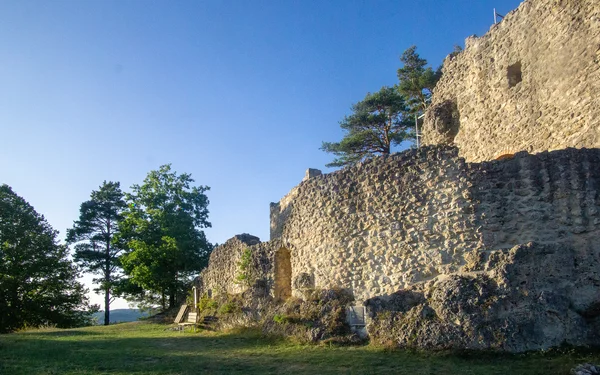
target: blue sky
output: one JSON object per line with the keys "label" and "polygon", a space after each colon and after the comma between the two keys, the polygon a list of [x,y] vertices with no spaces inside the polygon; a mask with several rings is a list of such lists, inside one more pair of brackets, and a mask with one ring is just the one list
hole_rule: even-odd
{"label": "blue sky", "polygon": [[134,183],[141,183],[148,171],[171,162],[175,171],[191,173],[197,184],[210,186],[210,220],[214,226],[206,231],[209,241],[221,243],[236,234],[246,232],[269,240],[269,202],[277,201],[301,180],[308,167],[323,169],[333,157],[319,150],[322,141],[337,141],[343,135],[337,123],[348,113],[351,105],[382,86],[395,84],[400,54],[412,44],[436,68],[456,44],[463,46],[467,35],[482,35],[491,27],[493,7],[503,14],[517,7],[519,0],[465,0],[261,1],[112,1],[108,0],[46,1],[0,0],[0,183],[8,184],[35,207],[64,238],[65,232],[77,218],[79,206],[105,180],[120,181],[125,191]]}

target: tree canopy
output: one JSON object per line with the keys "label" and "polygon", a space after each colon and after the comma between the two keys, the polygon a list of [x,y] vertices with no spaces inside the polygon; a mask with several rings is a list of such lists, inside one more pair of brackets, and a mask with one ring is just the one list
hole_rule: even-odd
{"label": "tree canopy", "polygon": [[0,332],[5,332],[29,326],[55,325],[59,327],[69,327],[85,325],[91,323],[91,313],[84,286],[77,281],[78,273],[76,267],[68,260],[68,248],[57,241],[58,232],[52,229],[43,216],[37,213],[32,206],[19,196],[7,185],[0,185]]}
{"label": "tree canopy", "polygon": [[344,136],[340,142],[323,142],[321,148],[324,152],[333,153],[336,157],[333,162],[326,164],[327,167],[345,166],[362,160],[371,155],[390,154],[392,146],[398,145],[404,141],[411,141],[415,139],[414,124],[414,118],[424,112],[428,105],[432,91],[440,77],[441,73],[440,69],[435,71],[427,65],[427,61],[419,56],[416,52],[416,47],[412,46],[403,53],[400,58],[403,65],[397,72],[399,83],[393,87],[384,86],[381,90],[375,93],[368,93],[364,99],[351,107],[352,114],[346,117],[339,123],[344,132]]}
{"label": "tree canopy", "polygon": [[185,295],[191,280],[207,263],[212,247],[201,229],[212,226],[208,221],[208,199],[204,192],[210,189],[206,186],[192,186],[193,180],[189,174],[178,175],[172,171],[170,165],[163,165],[158,170],[149,172],[142,185],[132,185],[132,194],[127,194],[128,207],[124,213],[124,219],[120,224],[122,245],[127,249],[121,260],[127,279],[121,284],[121,291],[131,298],[150,304],[159,304],[163,309],[175,306]]}
{"label": "tree canopy", "polygon": [[400,58],[403,65],[397,72],[399,82],[398,87],[399,92],[406,98],[411,110],[412,114],[420,114],[424,112],[428,105],[433,89],[441,75],[441,70],[438,68],[435,72],[431,67],[427,67],[427,60],[420,57],[416,51],[416,46],[412,46],[404,51]]}
{"label": "tree canopy", "polygon": [[112,301],[111,292],[119,276],[120,265],[119,256],[122,250],[114,241],[115,237],[119,233],[118,223],[122,218],[121,214],[126,206],[119,182],[104,182],[98,190],[91,193],[90,200],[81,203],[79,220],[75,221],[72,229],[67,230],[67,243],[76,243],[75,248],[74,260],[86,271],[101,276],[92,281],[100,286],[95,291],[104,293],[104,324],[108,325],[110,321],[110,305]]}
{"label": "tree canopy", "polygon": [[412,140],[414,136],[410,119],[406,117],[408,110],[405,99],[396,87],[383,86],[378,92],[368,93],[364,99],[351,107],[352,114],[344,117],[340,124],[345,134],[340,142],[323,142],[321,150],[334,154],[337,158],[326,166],[342,166],[359,161],[370,155],[390,154],[392,146],[397,145],[406,140]]}

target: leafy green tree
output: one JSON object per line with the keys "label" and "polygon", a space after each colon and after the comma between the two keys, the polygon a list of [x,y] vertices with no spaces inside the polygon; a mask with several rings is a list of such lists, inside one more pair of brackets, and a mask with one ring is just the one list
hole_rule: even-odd
{"label": "leafy green tree", "polygon": [[403,65],[397,72],[399,81],[398,88],[399,92],[406,97],[412,114],[420,114],[424,112],[428,105],[433,90],[441,75],[440,67],[435,72],[431,67],[427,67],[427,60],[421,58],[416,51],[416,46],[411,46],[401,55],[400,59]]}
{"label": "leafy green tree", "polygon": [[353,113],[342,120],[339,124],[346,134],[339,143],[323,142],[321,150],[334,154],[337,158],[326,166],[342,166],[354,163],[372,155],[390,154],[392,146],[397,145],[406,140],[412,140],[414,136],[410,119],[406,117],[408,109],[404,98],[395,87],[384,86],[377,93],[368,93],[364,99],[351,107]]}
{"label": "leafy green tree", "polygon": [[204,192],[210,189],[205,186],[190,186],[194,181],[188,173],[179,175],[172,171],[170,165],[163,165],[156,171],[151,171],[145,179],[143,185],[132,185],[132,194],[127,194],[129,206],[121,223],[122,241],[128,249],[121,259],[124,271],[128,278],[122,285],[123,292],[138,300],[154,301],[158,300],[163,309],[177,305],[184,298],[192,278],[207,264],[209,254],[212,248],[201,228],[211,227],[208,221],[208,199]]}
{"label": "leafy green tree", "polygon": [[119,276],[120,265],[119,258],[122,249],[114,243],[114,239],[118,232],[118,223],[122,218],[121,214],[126,206],[119,182],[104,182],[98,191],[92,191],[90,200],[83,202],[80,207],[80,215],[79,220],[75,221],[72,229],[67,230],[67,243],[71,244],[75,243],[75,250],[74,259],[85,271],[101,276],[92,281],[100,286],[95,291],[104,293],[104,324],[108,325],[110,321],[110,305],[113,300],[111,292]]}
{"label": "leafy green tree", "polygon": [[86,294],[86,289],[77,281],[78,273],[76,268],[68,259],[69,252],[67,247],[58,243],[57,238],[58,232],[52,229],[43,216],[39,214],[23,198],[19,196],[7,185],[3,184],[0,188],[0,332],[6,332],[29,326],[55,325],[59,327],[70,327],[91,324],[91,313]]}

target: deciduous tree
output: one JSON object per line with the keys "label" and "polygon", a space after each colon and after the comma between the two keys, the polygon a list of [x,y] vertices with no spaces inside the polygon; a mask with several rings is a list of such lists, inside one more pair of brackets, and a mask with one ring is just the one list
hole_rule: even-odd
{"label": "deciduous tree", "polygon": [[178,175],[172,171],[170,165],[163,165],[158,170],[150,172],[142,185],[132,185],[132,194],[127,194],[128,206],[121,224],[123,242],[128,249],[121,259],[124,270],[128,277],[123,286],[125,293],[140,300],[159,300],[163,309],[175,306],[185,294],[186,289],[194,276],[206,265],[212,247],[201,229],[210,227],[208,220],[208,197],[203,193],[210,188],[203,186],[192,186],[193,180],[189,174]]}
{"label": "deciduous tree", "polygon": [[43,216],[39,214],[23,198],[19,196],[7,185],[0,185],[0,332],[7,332],[27,326],[55,325],[59,327],[70,327],[91,324],[91,313],[84,286],[77,281],[78,271],[68,258],[69,252],[67,246],[59,244],[57,240],[58,232],[52,229]]}
{"label": "deciduous tree", "polygon": [[84,270],[99,276],[92,281],[100,286],[95,291],[104,293],[104,324],[108,325],[110,321],[110,305],[113,299],[111,293],[115,283],[118,279],[120,267],[119,256],[122,250],[114,241],[115,237],[118,233],[118,223],[122,218],[121,214],[126,206],[119,182],[104,182],[98,190],[91,193],[90,200],[83,202],[80,207],[80,215],[79,220],[75,221],[72,229],[67,230],[67,243],[75,243],[75,251],[74,260],[82,266]]}

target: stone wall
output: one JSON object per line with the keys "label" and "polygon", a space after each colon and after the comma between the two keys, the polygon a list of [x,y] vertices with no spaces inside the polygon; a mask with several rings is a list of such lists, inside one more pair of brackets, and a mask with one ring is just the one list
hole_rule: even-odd
{"label": "stone wall", "polygon": [[435,88],[431,106],[426,115],[423,130],[423,144],[453,144],[459,147],[461,155],[469,161],[492,160],[504,154],[511,154],[522,150],[534,153],[571,147],[600,147],[600,30],[600,2],[596,0],[527,0],[497,24],[484,36],[467,38],[463,52],[454,57],[448,57],[443,63],[443,76]]}
{"label": "stone wall", "polygon": [[[314,338],[338,332],[341,310],[349,302],[367,307],[367,330],[372,340],[426,348],[461,348],[524,351],[564,344],[600,346],[600,136],[600,3],[596,0],[527,0],[482,38],[467,38],[465,51],[444,61],[444,74],[436,87],[423,127],[424,147],[368,160],[327,175],[310,169],[302,182],[270,209],[271,239],[266,243],[251,235],[238,235],[213,251],[209,265],[196,281],[204,295],[239,295],[247,304],[240,310],[245,322],[263,320],[263,327],[278,326],[282,320],[300,322],[297,328]],[[318,296],[344,295],[326,309]],[[323,319],[296,316],[301,311],[321,312]],[[249,266],[242,270],[242,259],[249,254]],[[291,311],[295,317],[283,316]]]}
{"label": "stone wall", "polygon": [[308,180],[299,185],[294,200],[285,205],[288,217],[283,227],[281,238],[292,251],[292,275],[294,279],[303,274],[311,275],[317,288],[344,288],[350,290],[358,301],[377,295],[391,293],[410,284],[434,277],[439,274],[456,271],[462,262],[462,252],[477,248],[480,241],[465,162],[457,157],[455,148],[422,148],[387,157],[376,158],[343,170]]}
{"label": "stone wall", "polygon": [[[245,288],[244,284],[237,280],[240,273],[239,263],[245,250],[254,245],[260,244],[260,238],[247,234],[241,234],[233,237],[218,247],[211,253],[208,267],[202,271],[199,280],[202,291],[210,295],[224,293],[235,294],[243,292]],[[254,266],[253,269],[258,269],[258,266]],[[255,253],[254,258],[259,258]]]}
{"label": "stone wall", "polygon": [[[600,273],[600,181],[600,150],[573,148],[533,155],[523,152],[506,159],[479,163],[468,163],[458,155],[458,148],[446,146],[427,146],[384,157],[377,157],[327,175],[317,175],[302,182],[278,204],[271,206],[272,222],[276,223],[275,238],[261,243],[255,236],[238,235],[213,251],[208,268],[201,275],[201,290],[207,294],[245,294],[277,302],[293,297],[303,298],[312,290],[345,290],[353,297],[355,305],[367,305],[370,318],[367,328],[374,339],[393,340],[404,346],[471,348],[496,348],[519,351],[559,345],[563,340],[576,345],[600,342]],[[252,256],[244,283],[239,282],[241,257],[247,250]],[[556,330],[544,328],[550,321],[560,325]],[[438,332],[427,328],[433,316]],[[381,315],[382,308],[400,316]],[[464,290],[462,297],[455,290]]]}
{"label": "stone wall", "polygon": [[[279,238],[253,246],[256,237],[246,243],[235,237],[213,252],[209,267],[204,274],[209,283],[221,285],[230,293],[239,291],[240,286],[232,282],[239,271],[237,263],[244,248],[250,248],[255,255],[255,280],[261,279],[274,294],[276,252],[283,248],[290,250],[292,293],[300,297],[302,288],[344,288],[352,292],[358,302],[377,296],[390,294],[419,282],[430,280],[439,275],[460,272],[474,252],[509,248],[532,241],[557,244],[566,243],[579,249],[600,249],[600,244],[593,240],[600,232],[600,200],[598,190],[600,183],[600,151],[570,149],[534,155],[519,153],[512,159],[480,163],[466,163],[453,147],[425,147],[386,157],[379,157],[333,173],[312,178],[301,183],[280,207],[286,211],[285,221],[280,220]],[[277,211],[273,216],[282,218]]]}

